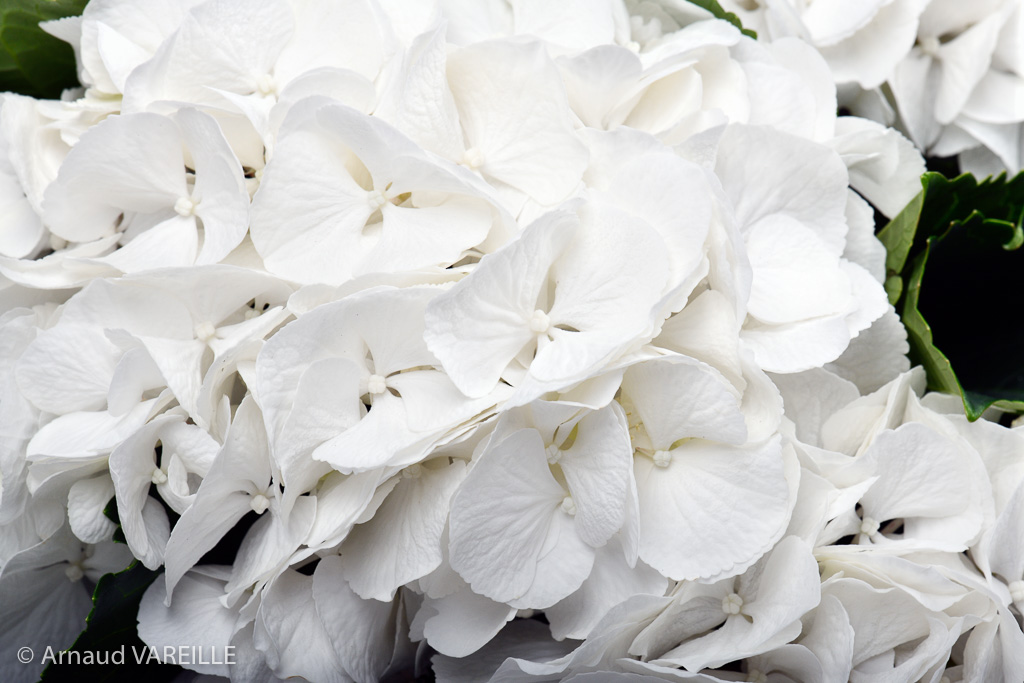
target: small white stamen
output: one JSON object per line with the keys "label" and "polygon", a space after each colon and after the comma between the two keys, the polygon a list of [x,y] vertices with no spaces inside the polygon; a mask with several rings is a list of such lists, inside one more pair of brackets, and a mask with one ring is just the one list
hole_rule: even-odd
{"label": "small white stamen", "polygon": [[741,596],[736,593],[731,593],[722,599],[722,608],[725,613],[731,615],[737,615],[741,612],[744,602]]}
{"label": "small white stamen", "polygon": [[209,321],[203,321],[195,326],[194,331],[196,338],[202,342],[206,343],[216,337],[216,327]]}
{"label": "small white stamen", "polygon": [[869,537],[869,538],[875,536],[878,532],[880,528],[880,523],[872,518],[870,517],[864,517],[860,529],[860,533]]}
{"label": "small white stamen", "polygon": [[65,570],[65,574],[69,581],[73,583],[80,581],[84,576],[84,572],[80,566],[76,564],[70,564]]}
{"label": "small white stamen", "polygon": [[1024,604],[1024,580],[1018,580],[1009,584],[1008,586],[1011,598],[1013,602],[1019,605]]}
{"label": "small white stamen", "polygon": [[385,377],[377,374],[373,374],[368,378],[367,385],[367,391],[372,395],[376,395],[384,393],[387,389],[386,381]]}
{"label": "small white stamen", "polygon": [[264,494],[257,494],[252,497],[250,503],[251,507],[256,514],[261,514],[267,510],[269,506],[269,500]]}
{"label": "small white stamen", "polygon": [[167,474],[159,468],[155,468],[151,476],[152,483],[158,485],[166,483],[168,479]]}
{"label": "small white stamen", "polygon": [[388,202],[388,198],[378,190],[374,189],[367,193],[367,201],[371,208],[374,210],[378,209]]}
{"label": "small white stamen", "polygon": [[937,59],[941,45],[941,44],[938,38],[934,36],[929,36],[919,39],[918,43],[921,50],[924,54]]}
{"label": "small white stamen", "polygon": [[188,217],[194,215],[196,206],[196,203],[189,197],[184,197],[184,196],[177,199],[173,207],[176,213],[183,217]]}
{"label": "small white stamen", "polygon": [[257,78],[257,92],[264,97],[277,94],[277,85],[275,79],[269,74],[263,74]]}
{"label": "small white stamen", "polygon": [[529,327],[531,331],[540,334],[547,332],[550,328],[551,324],[549,316],[543,311],[538,309],[534,311],[529,321]]}
{"label": "small white stamen", "polygon": [[562,501],[560,507],[561,510],[570,516],[575,516],[577,509],[575,502],[571,496],[566,496]]}
{"label": "small white stamen", "polygon": [[546,447],[545,451],[547,460],[550,465],[553,465],[558,463],[561,457],[562,451],[556,444],[551,444]]}
{"label": "small white stamen", "polygon": [[481,150],[475,146],[467,149],[464,153],[460,163],[472,170],[476,170],[484,164],[485,160],[484,156]]}
{"label": "small white stamen", "polygon": [[660,450],[656,450],[653,456],[654,463],[657,467],[666,468],[671,464],[672,459],[672,455],[670,451]]}
{"label": "small white stamen", "polygon": [[766,674],[758,669],[751,669],[748,673],[746,679],[747,683],[768,683],[768,679]]}
{"label": "small white stamen", "polygon": [[418,478],[422,475],[423,467],[417,463],[410,466],[402,471],[402,477],[408,479],[414,479]]}
{"label": "small white stamen", "polygon": [[256,169],[253,175],[256,180],[261,183],[264,175],[264,168],[260,168]]}

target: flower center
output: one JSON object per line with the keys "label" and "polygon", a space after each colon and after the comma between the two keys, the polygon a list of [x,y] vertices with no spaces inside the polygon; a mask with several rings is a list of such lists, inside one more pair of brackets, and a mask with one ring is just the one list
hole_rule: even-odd
{"label": "flower center", "polygon": [[737,615],[741,612],[744,602],[741,596],[734,592],[729,594],[722,599],[722,609],[726,614],[733,615]]}
{"label": "flower center", "polygon": [[378,190],[374,189],[367,193],[367,200],[372,210],[380,209],[383,205],[387,203],[388,199],[386,195]]}
{"label": "flower center", "polygon": [[546,447],[545,451],[548,463],[551,465],[557,464],[561,457],[561,450],[556,444],[551,444]]}
{"label": "flower center", "polygon": [[274,77],[269,74],[263,74],[257,78],[257,91],[261,96],[265,97],[277,94],[278,89]]}
{"label": "flower center", "polygon": [[758,669],[751,669],[748,673],[746,679],[747,683],[768,683],[768,679],[766,674]]}
{"label": "flower center", "polygon": [[252,497],[250,503],[252,510],[258,514],[262,514],[269,508],[269,500],[264,494],[257,494]]}
{"label": "flower center", "polygon": [[474,146],[466,150],[463,155],[462,159],[460,163],[472,170],[476,170],[482,166],[485,162],[484,156],[481,150]]}
{"label": "flower center", "polygon": [[576,504],[571,496],[566,496],[562,501],[560,507],[561,510],[570,516],[575,516],[577,511]]}
{"label": "flower center", "polygon": [[529,327],[531,331],[540,334],[545,333],[551,328],[551,322],[549,316],[543,311],[538,309],[534,311],[529,320]]}
{"label": "flower center", "polygon": [[196,338],[202,342],[207,343],[216,337],[216,327],[209,321],[203,321],[195,326],[194,331]]}
{"label": "flower center", "polygon": [[672,455],[670,451],[662,450],[656,450],[652,457],[655,465],[660,468],[666,468],[672,463]]}
{"label": "flower center", "polygon": [[167,474],[159,468],[155,468],[152,474],[151,479],[152,483],[158,485],[166,483],[168,479]]}
{"label": "flower center", "polygon": [[192,198],[183,196],[177,199],[173,207],[176,213],[183,217],[193,216],[198,202],[194,202]]}
{"label": "flower center", "polygon": [[880,523],[872,518],[870,517],[864,517],[860,529],[860,533],[869,537],[869,538],[875,536],[878,532],[880,528]]}
{"label": "flower center", "polygon": [[367,391],[372,395],[378,395],[384,393],[387,389],[385,377],[377,374],[373,374],[368,378],[367,385]]}
{"label": "flower center", "polygon": [[1024,602],[1024,580],[1018,580],[1009,584],[1008,588],[1009,588],[1011,598],[1013,602],[1019,604]]}
{"label": "flower center", "polygon": [[77,564],[70,564],[65,570],[65,574],[69,581],[73,583],[80,581],[84,576],[84,570]]}

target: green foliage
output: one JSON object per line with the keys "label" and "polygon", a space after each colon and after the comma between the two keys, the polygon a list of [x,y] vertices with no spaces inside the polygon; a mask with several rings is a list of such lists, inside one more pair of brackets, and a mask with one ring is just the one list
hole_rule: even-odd
{"label": "green foliage", "polygon": [[[160,683],[171,680],[181,672],[181,667],[151,663],[146,665],[146,645],[137,637],[137,614],[141,600],[146,590],[160,574],[135,561],[122,572],[103,575],[97,584],[93,596],[93,607],[86,620],[87,627],[68,650],[83,653],[105,653],[124,652],[123,663],[91,664],[51,664],[44,671],[40,680],[45,683],[76,683],[84,680],[108,683],[145,680],[149,683]],[[142,664],[137,663],[137,656],[142,660]]]}
{"label": "green foliage", "polygon": [[922,178],[923,191],[878,234],[888,251],[886,289],[907,328],[912,360],[926,367],[930,389],[961,394],[968,419],[975,420],[992,404],[1007,410],[1024,411],[1024,319],[1017,313],[1015,300],[1024,266],[1024,229],[1024,173],[1010,180],[1003,175],[978,182],[969,173],[950,180],[937,173],[926,173]]}
{"label": "green foliage", "polygon": [[712,13],[715,17],[729,22],[742,31],[743,34],[751,38],[757,39],[756,32],[744,28],[740,20],[735,13],[728,12],[715,0],[689,0],[689,2],[702,8]]}
{"label": "green foliage", "polygon": [[73,50],[68,44],[44,32],[39,26],[39,22],[81,14],[88,0],[0,0],[0,91],[11,91],[36,97],[49,98],[60,97],[61,90],[78,85]]}

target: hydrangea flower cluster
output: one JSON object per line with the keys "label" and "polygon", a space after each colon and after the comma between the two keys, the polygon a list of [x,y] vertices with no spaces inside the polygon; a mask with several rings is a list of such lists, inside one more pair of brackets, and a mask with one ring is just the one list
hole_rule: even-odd
{"label": "hydrangea flower cluster", "polygon": [[[84,625],[92,582],[135,561],[161,574],[142,598],[137,633],[148,646],[233,647],[237,662],[189,665],[212,680],[373,681],[428,669],[441,681],[979,681],[1024,679],[1024,542],[1024,433],[989,421],[968,424],[948,397],[923,395],[923,375],[906,361],[906,334],[883,290],[886,251],[874,236],[874,211],[892,218],[917,193],[929,140],[837,111],[841,59],[815,43],[770,32],[759,42],[687,2],[486,0],[91,0],[82,16],[46,25],[75,48],[83,89],[52,102],[5,94],[0,105],[0,604],[0,672],[4,681],[34,680],[40,670],[16,662],[15,646],[66,648]],[[941,124],[944,137],[964,139],[987,100],[974,94]],[[865,11],[864,24],[906,9],[916,30],[922,8],[896,0]],[[894,72],[871,62],[860,85],[875,88]],[[124,544],[104,511],[113,498]],[[1022,17],[1000,4],[1000,28]]]}
{"label": "hydrangea flower cluster", "polygon": [[[722,4],[741,17],[744,25],[755,29],[764,37],[796,36],[815,46],[827,62],[840,93],[841,104],[857,114],[900,128],[923,152],[933,156],[957,156],[961,168],[981,177],[1007,170],[1015,174],[1024,167],[1024,4],[1017,0],[868,0],[850,5],[837,0],[781,0],[777,2],[754,0],[722,0]],[[665,15],[655,9],[648,14],[660,20]]]}

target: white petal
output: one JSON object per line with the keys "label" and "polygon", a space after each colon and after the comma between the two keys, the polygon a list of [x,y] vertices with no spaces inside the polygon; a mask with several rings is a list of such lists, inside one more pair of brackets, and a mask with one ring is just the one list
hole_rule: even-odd
{"label": "white petal", "polygon": [[798,222],[815,232],[819,239],[837,255],[841,253],[846,231],[845,216],[847,172],[840,158],[834,151],[806,140],[761,127],[730,125],[722,135],[715,171],[736,208],[736,217],[743,229],[768,215],[779,214]]}
{"label": "white petal", "polygon": [[744,343],[753,353],[758,365],[766,371],[783,373],[798,372],[823,365],[837,359],[848,346],[850,341],[850,332],[844,316],[833,315],[828,317],[806,320],[779,325],[749,325],[742,330],[741,337]]}
{"label": "white petal", "polygon": [[439,566],[442,560],[440,541],[447,517],[449,499],[466,474],[464,463],[458,461],[437,469],[427,466],[419,466],[420,475],[413,477],[403,477],[370,521],[353,528],[341,548],[341,569],[354,591],[365,599],[387,601],[393,599],[397,588],[424,576]]}
{"label": "white petal", "polygon": [[448,78],[459,112],[468,147],[476,146],[483,154],[482,173],[522,190],[542,204],[551,205],[563,200],[575,189],[587,164],[587,149],[572,131],[567,99],[557,70],[541,45],[491,42],[464,48],[450,55],[448,62]]}
{"label": "white petal", "polygon": [[313,576],[313,595],[317,612],[345,671],[358,683],[372,683],[379,680],[390,662],[395,648],[396,628],[395,607],[394,603],[362,599],[353,592],[343,575],[340,558],[335,555],[320,559]]}
{"label": "white petal", "polygon": [[109,476],[101,476],[77,481],[71,486],[68,496],[68,518],[72,530],[78,538],[87,543],[95,544],[111,538],[116,525],[104,515],[104,510],[114,494],[114,488]]}
{"label": "white petal", "polygon": [[[828,45],[817,41],[822,56],[827,60],[837,83],[855,81],[865,89],[878,88],[890,76],[897,63],[910,51],[916,38],[920,3],[910,0],[897,0],[877,9],[870,21],[856,32]],[[841,10],[833,13],[836,18],[844,16]],[[830,6],[822,4],[822,9],[826,10]],[[804,15],[805,22],[810,12]]]}
{"label": "white petal", "polygon": [[[499,602],[516,601],[539,585],[574,580],[573,573],[552,576],[539,573],[537,565],[565,529],[555,521],[560,517],[567,520],[569,536],[575,537],[570,518],[559,509],[566,493],[549,472],[544,452],[544,445],[538,433],[530,429],[522,429],[510,435],[483,454],[453,498],[450,522],[450,560],[453,568],[479,593]],[[563,540],[563,550],[577,550]]]}
{"label": "white petal", "polygon": [[585,639],[610,608],[636,594],[662,595],[668,587],[668,580],[658,572],[642,563],[632,568],[626,562],[619,543],[612,541],[598,550],[592,572],[579,590],[544,612],[551,625],[552,635],[556,638]]}
{"label": "white petal", "polygon": [[633,365],[628,369],[623,380],[623,387],[636,407],[655,449],[667,450],[679,439],[697,438],[739,445],[746,441],[747,434],[735,389],[710,367],[686,357],[671,357]]}
{"label": "white petal", "polygon": [[447,83],[445,26],[416,37],[404,58],[402,71],[391,83],[374,110],[374,114],[393,124],[427,150],[457,162],[464,149],[464,144],[455,102]]}
{"label": "white petal", "polygon": [[739,448],[696,442],[676,448],[668,468],[656,467],[649,458],[637,457],[635,467],[640,502],[640,558],[667,576],[676,580],[705,578],[733,574],[749,566],[767,551],[784,530],[789,514],[788,491],[778,437],[756,446]]}
{"label": "white petal", "polygon": [[625,523],[627,494],[629,486],[633,450],[629,439],[628,424],[619,404],[613,402],[610,406],[585,416],[577,425],[579,432],[572,446],[561,453],[558,463],[561,467],[577,510],[575,517],[577,532],[582,540],[594,547],[601,547]]}
{"label": "white petal", "polygon": [[147,213],[172,206],[178,198],[186,195],[185,168],[180,132],[172,120],[155,114],[142,113],[109,118],[89,130],[74,148],[62,165],[57,179],[46,191],[44,202],[45,220],[51,231],[69,241],[83,242],[114,234],[116,221],[123,211]]}
{"label": "white petal", "polygon": [[416,617],[416,621],[423,620],[423,632],[428,644],[439,652],[450,657],[467,657],[484,646],[501,631],[506,624],[514,618],[517,610],[474,593],[467,585],[463,584],[463,589],[438,600],[427,598]]}
{"label": "white petal", "polygon": [[[222,605],[220,599],[224,593],[223,582],[197,572],[190,572],[184,576],[178,585],[174,602],[169,607],[165,605],[166,594],[164,581],[154,581],[144,595],[139,607],[138,620],[139,637],[160,655],[166,646],[176,652],[179,647],[186,646],[203,649],[208,660],[219,659],[223,662],[233,633],[238,615]],[[182,661],[182,667],[201,673],[226,677],[229,673],[228,664],[206,663],[199,661]]]}
{"label": "white petal", "polygon": [[348,678],[343,671],[332,641],[317,613],[313,590],[313,579],[288,568],[265,589],[256,619],[253,641],[256,648],[265,654],[267,663],[279,678],[301,677],[307,680],[329,683],[342,683]]}
{"label": "white petal", "polygon": [[165,404],[167,400],[153,399],[139,404],[124,416],[114,416],[106,412],[75,412],[64,415],[50,422],[40,429],[28,444],[27,453],[28,457],[87,458],[109,452],[144,424],[157,403]]}
{"label": "white petal", "polygon": [[198,257],[197,263],[217,263],[239,244],[247,232],[249,203],[240,164],[213,118],[196,110],[187,109],[178,112],[176,118],[181,128],[183,141],[191,153],[196,179],[192,197],[197,204],[196,215],[202,220],[204,231],[203,245]]}
{"label": "white petal", "polygon": [[107,399],[108,410],[114,415],[122,415],[127,412],[139,402],[147,391],[164,388],[166,382],[160,371],[144,348],[133,348],[126,351],[121,357],[111,376]]}
{"label": "white petal", "polygon": [[106,398],[121,351],[107,339],[102,330],[95,326],[71,325],[58,326],[42,332],[21,356],[15,370],[21,392],[39,408],[58,415],[83,410],[100,410],[106,406]]}
{"label": "white petal", "polygon": [[849,280],[839,266],[839,261],[811,231],[791,218],[777,214],[759,220],[747,230],[747,245],[753,276],[749,303],[749,313],[764,323],[782,324],[844,312],[850,306],[851,288]]}
{"label": "white petal", "polygon": [[971,475],[964,456],[955,442],[920,424],[908,423],[895,430],[880,433],[864,456],[872,459],[881,477],[861,499],[861,503],[870,514],[880,521],[895,518],[919,516],[950,516],[962,511],[970,499],[969,491]]}
{"label": "white petal", "polygon": [[290,508],[284,508],[280,499],[271,501],[269,509],[250,528],[243,539],[234,559],[231,577],[225,588],[229,595],[228,604],[259,581],[268,579],[281,570],[298,549],[302,541],[308,534],[315,516],[316,498],[312,496],[298,496]]}
{"label": "white petal", "polygon": [[492,390],[510,362],[535,334],[529,328],[528,322],[535,309],[551,264],[567,246],[578,224],[575,215],[556,213],[528,227],[519,239],[497,253],[485,256],[473,273],[430,303],[426,312],[426,343],[459,389],[469,397],[480,397]]}

